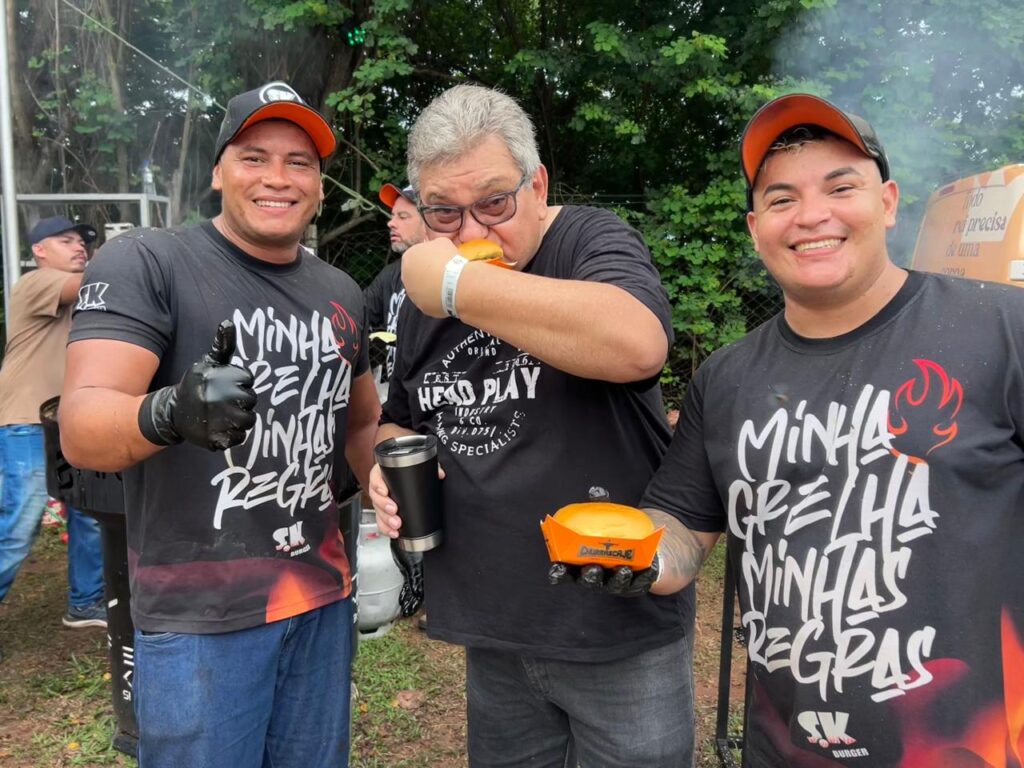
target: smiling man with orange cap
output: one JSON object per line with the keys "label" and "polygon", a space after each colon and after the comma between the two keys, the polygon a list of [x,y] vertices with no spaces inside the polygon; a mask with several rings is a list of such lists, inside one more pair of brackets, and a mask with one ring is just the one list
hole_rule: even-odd
{"label": "smiling man with orange cap", "polygon": [[347,463],[365,486],[372,461],[372,442],[380,407],[369,369],[362,292],[351,278],[300,247],[300,238],[323,198],[321,168],[336,146],[331,126],[287,84],[276,81],[230,99],[216,144],[211,186],[222,195],[222,213],[196,227],[168,230],[133,230],[103,246],[86,272],[74,317],[60,418],[64,454],[75,466],[124,472],[133,621],[136,627],[134,690],[142,768],[198,766],[335,768],[347,764],[352,620],[351,575],[338,524]]}
{"label": "smiling man with orange cap", "polygon": [[895,265],[888,252],[885,232],[894,226],[899,194],[879,139],[869,123],[814,95],[793,93],[766,104],[748,123],[740,145],[752,243],[785,295],[784,311],[734,344],[711,355],[690,384],[670,451],[641,501],[665,525],[665,588],[681,588],[692,581],[721,532],[728,531],[728,555],[739,586],[742,621],[751,668],[744,762],[753,768],[1017,766],[1024,760],[1024,581],[1018,577],[1024,517],[1024,292],[1012,287],[908,271]]}

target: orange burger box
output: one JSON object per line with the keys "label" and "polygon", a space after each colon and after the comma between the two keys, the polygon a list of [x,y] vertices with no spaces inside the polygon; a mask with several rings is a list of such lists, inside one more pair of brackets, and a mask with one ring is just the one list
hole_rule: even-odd
{"label": "orange burger box", "polygon": [[606,567],[628,566],[638,571],[650,567],[664,530],[664,526],[656,528],[650,518],[638,508],[606,502],[586,502],[567,505],[558,510],[554,516],[548,515],[540,524],[551,561],[579,565],[597,564]]}

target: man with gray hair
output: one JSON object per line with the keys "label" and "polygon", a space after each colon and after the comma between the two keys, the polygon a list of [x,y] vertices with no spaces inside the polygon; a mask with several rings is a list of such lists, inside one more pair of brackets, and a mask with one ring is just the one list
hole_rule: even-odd
{"label": "man with gray hair", "polygon": [[[435,434],[443,469],[444,541],[424,556],[431,637],[466,646],[469,765],[474,766],[564,766],[574,747],[582,766],[673,768],[692,763],[692,589],[669,596],[657,595],[661,559],[642,571],[591,569],[582,575],[550,563],[538,523],[564,505],[586,500],[593,485],[605,487],[612,502],[635,505],[666,449],[669,433],[658,382],[672,335],[669,302],[640,235],[611,212],[588,207],[547,205],[548,173],[540,161],[531,120],[512,98],[490,89],[462,84],[444,92],[422,112],[409,137],[408,170],[429,238],[405,252],[402,270],[408,298],[402,311],[395,369],[377,440],[415,433]],[[381,531],[398,537],[402,513],[375,466],[369,487]],[[463,258],[458,249],[481,239],[501,248],[505,269]],[[579,577],[580,588],[551,584]]]}

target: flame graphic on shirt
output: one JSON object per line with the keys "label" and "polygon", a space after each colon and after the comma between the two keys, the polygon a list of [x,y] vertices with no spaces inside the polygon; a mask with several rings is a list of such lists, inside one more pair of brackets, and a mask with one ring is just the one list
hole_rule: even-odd
{"label": "flame graphic on shirt", "polygon": [[1001,617],[1001,649],[1003,680],[1003,697],[996,695],[987,706],[978,706],[972,719],[959,734],[951,735],[933,725],[932,707],[940,707],[939,699],[950,697],[971,697],[969,690],[979,684],[971,679],[971,671],[963,662],[952,659],[935,660],[927,665],[934,679],[930,685],[912,692],[894,705],[902,725],[902,741],[906,748],[898,768],[917,768],[921,766],[991,766],[995,768],[1021,768],[1024,764],[1024,648],[1019,631],[1005,608]]}
{"label": "flame graphic on shirt", "polygon": [[896,390],[888,417],[888,428],[894,439],[893,454],[906,454],[912,463],[923,463],[924,457],[915,456],[900,448],[901,443],[907,443],[912,436],[919,445],[921,439],[918,435],[922,430],[930,432],[935,440],[924,454],[927,455],[938,448],[951,442],[957,434],[958,428],[956,419],[963,403],[963,388],[958,379],[950,377],[938,362],[915,358],[914,362],[920,371],[920,376],[907,380]]}
{"label": "flame graphic on shirt", "polygon": [[333,301],[329,302],[334,310],[330,317],[331,326],[334,333],[335,342],[339,349],[346,346],[346,332],[350,332],[353,338],[353,350],[358,352],[360,345],[359,336],[356,322],[349,312],[341,305]]}

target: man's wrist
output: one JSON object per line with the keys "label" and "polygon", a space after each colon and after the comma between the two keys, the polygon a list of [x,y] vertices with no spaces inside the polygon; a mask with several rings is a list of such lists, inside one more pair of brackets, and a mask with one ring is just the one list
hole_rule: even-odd
{"label": "man's wrist", "polygon": [[441,304],[444,311],[451,317],[458,319],[455,302],[458,283],[464,268],[469,261],[457,253],[448,262],[445,267],[442,279],[441,292]]}
{"label": "man's wrist", "polygon": [[138,426],[144,438],[155,445],[162,446],[174,445],[184,441],[171,422],[170,417],[174,405],[172,401],[175,397],[175,388],[171,385],[147,394],[140,407],[137,418]]}

